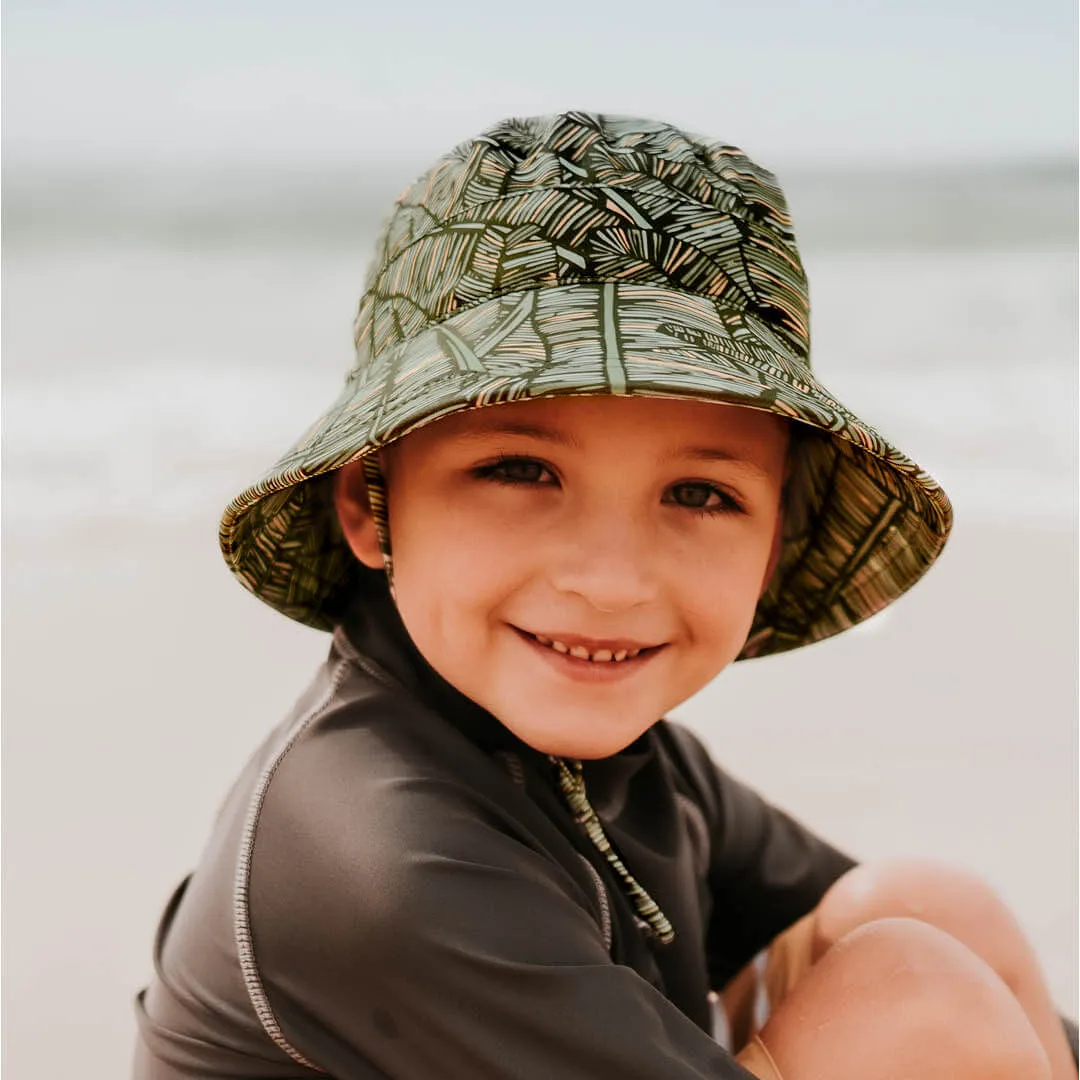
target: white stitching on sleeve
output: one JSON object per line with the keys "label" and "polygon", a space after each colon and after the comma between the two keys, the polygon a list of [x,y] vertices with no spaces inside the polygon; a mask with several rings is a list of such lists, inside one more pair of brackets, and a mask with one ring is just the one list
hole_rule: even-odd
{"label": "white stitching on sleeve", "polygon": [[322,715],[339,689],[350,667],[348,661],[341,661],[333,674],[330,687],[317,704],[299,719],[286,734],[281,745],[261,773],[250,803],[242,834],[235,878],[234,903],[234,928],[241,970],[250,1000],[263,1029],[273,1042],[294,1061],[322,1073],[326,1073],[292,1046],[283,1034],[268,999],[256,961],[251,929],[249,902],[249,889],[252,855],[256,830],[268,788],[281,761],[307,728]]}

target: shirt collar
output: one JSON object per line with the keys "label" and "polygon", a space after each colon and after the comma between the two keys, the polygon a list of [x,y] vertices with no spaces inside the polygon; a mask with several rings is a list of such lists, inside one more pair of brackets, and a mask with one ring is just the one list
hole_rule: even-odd
{"label": "shirt collar", "polygon": [[491,714],[459,691],[432,668],[411,639],[387,587],[384,573],[361,569],[357,587],[341,621],[341,626],[352,645],[375,662],[411,693],[451,722],[470,740],[487,752],[518,750],[527,746]]}
{"label": "shirt collar", "polygon": [[[406,689],[454,725],[472,742],[487,753],[506,752],[545,757],[522,741],[493,715],[456,689],[432,668],[411,639],[388,589],[384,574],[361,567],[353,597],[341,620],[341,627],[354,647],[381,667]],[[585,773],[596,808],[606,816],[617,817],[621,810],[630,781],[653,755],[653,738],[647,733],[618,753],[605,759],[585,763]]]}

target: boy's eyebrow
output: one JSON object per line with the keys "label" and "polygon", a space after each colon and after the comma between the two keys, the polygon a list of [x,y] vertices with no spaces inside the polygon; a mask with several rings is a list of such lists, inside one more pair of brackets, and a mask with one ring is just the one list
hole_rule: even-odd
{"label": "boy's eyebrow", "polygon": [[[571,435],[556,428],[511,421],[502,421],[484,425],[474,430],[462,433],[463,438],[484,438],[493,436],[514,435],[534,438],[575,449],[581,449],[581,442]],[[689,459],[707,462],[729,463],[748,471],[762,476],[766,476],[766,471],[754,461],[735,451],[715,446],[681,446],[661,456],[666,460]]]}
{"label": "boy's eyebrow", "polygon": [[668,456],[672,458],[690,458],[699,461],[729,463],[747,471],[764,477],[768,474],[757,462],[735,451],[713,446],[689,446],[679,448],[676,452]]}
{"label": "boy's eyebrow", "polygon": [[572,448],[580,448],[579,440],[557,429],[530,424],[508,421],[485,424],[475,430],[462,433],[463,437],[481,438],[493,436],[512,435],[530,437]]}

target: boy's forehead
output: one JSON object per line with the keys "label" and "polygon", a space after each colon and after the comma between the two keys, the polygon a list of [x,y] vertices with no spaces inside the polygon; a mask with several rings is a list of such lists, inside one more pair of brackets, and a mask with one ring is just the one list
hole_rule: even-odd
{"label": "boy's forehead", "polygon": [[438,450],[440,444],[516,436],[579,448],[599,438],[622,435],[663,450],[716,449],[719,456],[727,456],[726,449],[763,442],[773,447],[780,441],[786,448],[788,425],[784,419],[762,410],[723,403],[663,397],[597,395],[556,397],[501,404],[456,412],[418,430],[431,449]]}

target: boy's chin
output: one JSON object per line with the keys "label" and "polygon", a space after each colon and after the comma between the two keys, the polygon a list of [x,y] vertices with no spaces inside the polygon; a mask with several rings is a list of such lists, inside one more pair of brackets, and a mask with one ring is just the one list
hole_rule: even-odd
{"label": "boy's chin", "polygon": [[591,760],[609,757],[620,752],[633,743],[660,718],[646,719],[637,724],[627,724],[625,719],[616,725],[608,726],[603,719],[582,717],[577,724],[563,722],[556,727],[537,725],[535,716],[518,722],[513,716],[499,720],[521,740],[539,752],[557,757]]}

